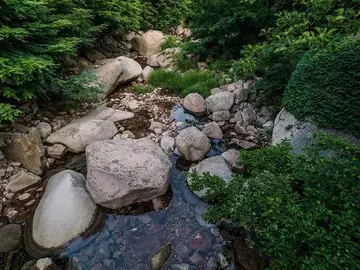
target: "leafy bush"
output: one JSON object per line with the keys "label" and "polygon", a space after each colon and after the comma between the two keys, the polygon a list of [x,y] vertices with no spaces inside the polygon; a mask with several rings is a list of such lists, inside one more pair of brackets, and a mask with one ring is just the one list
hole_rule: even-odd
{"label": "leafy bush", "polygon": [[200,0],[193,1],[189,21],[193,33],[193,37],[200,41],[193,44],[192,49],[204,58],[214,55],[226,55],[231,57],[240,55],[240,51],[243,45],[253,43],[259,40],[260,30],[265,27],[273,25],[275,18],[275,11],[285,6],[290,1],[282,0],[269,1],[257,0],[232,0],[228,1],[218,0]]}
{"label": "leafy bush", "polygon": [[359,23],[360,10],[356,0],[346,0],[342,1],[334,0],[317,1],[309,0],[295,0],[292,6],[278,13],[275,25],[264,29],[263,34],[265,41],[254,45],[246,45],[242,51],[242,58],[234,65],[234,72],[237,76],[242,78],[256,75],[262,77],[261,83],[256,86],[260,90],[264,90],[281,94],[289,80],[298,62],[304,54],[312,47],[323,48],[330,45],[331,47],[339,39],[353,35],[359,32],[360,28]]}
{"label": "leafy bush", "polygon": [[310,118],[318,124],[322,126],[352,131],[360,136],[360,41],[355,41],[352,43],[343,45],[339,48],[330,48],[308,52],[299,63],[293,74],[284,94],[283,103],[287,109],[300,119]]}
{"label": "leafy bush", "polygon": [[139,94],[143,94],[152,92],[153,90],[153,88],[149,85],[137,85],[133,87],[134,91]]}
{"label": "leafy bush", "polygon": [[17,109],[12,105],[5,103],[0,103],[0,123],[6,121],[12,121],[16,119],[21,113],[21,111]]}
{"label": "leafy bush", "polygon": [[184,73],[178,73],[173,71],[157,70],[152,72],[149,79],[149,83],[157,87],[163,88],[172,92],[177,92],[184,96],[190,93],[196,92],[206,97],[210,95],[210,91],[211,89],[219,86],[219,79],[212,74],[211,72],[207,71],[188,71]]}
{"label": "leafy bush", "polygon": [[143,9],[145,20],[149,22],[155,29],[160,29],[166,31],[170,30],[170,29],[179,24],[181,20],[184,20],[189,12],[189,7],[192,0],[143,0],[145,6]]}
{"label": "leafy bush", "polygon": [[179,47],[180,43],[180,41],[177,37],[173,36],[168,36],[165,41],[161,44],[161,50],[166,50],[164,49]]}
{"label": "leafy bush", "polygon": [[311,146],[300,155],[293,154],[288,143],[253,151],[244,151],[240,153],[239,164],[245,165],[246,173],[235,175],[231,183],[226,183],[219,178],[206,175],[200,177],[194,173],[189,176],[193,178],[191,189],[200,190],[205,187],[209,188],[206,199],[213,204],[206,214],[206,218],[213,222],[223,219],[228,219],[247,230],[258,249],[270,256],[270,269],[360,269],[360,254],[358,248],[360,229],[358,225],[360,221],[359,196],[360,188],[360,147],[351,145],[340,139],[335,139],[325,134],[316,138]]}

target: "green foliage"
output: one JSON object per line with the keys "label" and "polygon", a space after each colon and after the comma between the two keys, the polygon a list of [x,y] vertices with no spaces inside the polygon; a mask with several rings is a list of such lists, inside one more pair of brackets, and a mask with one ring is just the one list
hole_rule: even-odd
{"label": "green foliage", "polygon": [[299,63],[293,74],[284,94],[283,103],[297,118],[302,119],[309,118],[321,126],[351,131],[356,135],[360,135],[360,41],[354,41],[349,44],[340,44],[340,47],[317,50],[313,50],[307,53]]}
{"label": "green foliage", "polygon": [[156,87],[160,87],[172,92],[177,92],[184,96],[190,93],[196,92],[206,97],[210,95],[211,89],[219,86],[219,79],[210,72],[208,71],[193,71],[191,70],[184,73],[180,73],[172,71],[158,70],[152,72],[149,79],[149,83]]}
{"label": "green foliage", "polygon": [[185,19],[190,10],[189,7],[192,1],[193,0],[143,0],[145,6],[144,9],[144,14],[145,20],[149,22],[155,29],[159,29],[167,31],[174,27],[178,25],[180,21]]}
{"label": "green foliage", "polygon": [[204,58],[213,55],[219,55],[231,57],[240,55],[240,51],[243,45],[258,42],[261,29],[273,25],[275,18],[275,12],[281,8],[285,7],[289,1],[283,0],[268,1],[258,0],[232,0],[224,2],[223,0],[199,0],[193,1],[189,21],[193,34],[194,38],[198,40],[197,42],[192,44],[192,50]]}
{"label": "green foliage", "polygon": [[165,41],[161,44],[161,50],[166,50],[164,49],[179,47],[181,41],[180,40],[180,39],[174,36],[168,36]]}
{"label": "green foliage", "polygon": [[276,22],[273,27],[268,27],[263,30],[264,42],[253,45],[246,45],[242,51],[242,58],[234,65],[234,72],[237,76],[242,78],[256,75],[263,78],[260,84],[256,86],[259,90],[265,90],[270,92],[270,94],[275,93],[281,94],[290,78],[298,62],[304,54],[312,47],[321,48],[335,45],[337,40],[359,33],[359,23],[360,9],[357,0],[347,0],[343,1],[333,0],[324,0],[320,1],[308,0],[294,0],[292,6],[276,14],[277,18]]}
{"label": "green foliage", "polygon": [[246,173],[235,175],[231,183],[226,183],[219,178],[206,175],[200,177],[195,173],[188,176],[193,179],[191,189],[200,190],[206,187],[210,188],[205,199],[213,204],[204,217],[211,221],[215,222],[223,218],[228,219],[247,230],[258,249],[271,257],[270,265],[272,269],[360,269],[360,254],[358,249],[360,213],[359,207],[360,177],[360,147],[348,144],[344,140],[324,134],[315,138],[314,143],[300,155],[296,155],[291,151],[288,143],[252,151],[244,151],[240,153],[239,164],[245,165]]}
{"label": "green foliage", "polygon": [[133,91],[134,89],[135,93],[140,94],[144,94],[149,93],[153,91],[153,88],[149,85],[137,85],[133,87]]}
{"label": "green foliage", "polygon": [[21,111],[15,108],[15,106],[5,103],[0,103],[0,123],[4,121],[12,121],[16,119],[21,113]]}

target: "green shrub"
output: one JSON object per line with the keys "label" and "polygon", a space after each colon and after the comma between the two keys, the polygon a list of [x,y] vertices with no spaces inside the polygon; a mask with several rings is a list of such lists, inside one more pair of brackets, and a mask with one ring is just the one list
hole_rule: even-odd
{"label": "green shrub", "polygon": [[218,178],[207,175],[200,177],[195,173],[188,176],[193,178],[192,190],[199,190],[208,187],[206,200],[213,204],[204,217],[213,222],[223,219],[228,219],[247,230],[257,249],[270,256],[270,269],[360,269],[360,255],[358,247],[360,232],[359,224],[360,220],[359,198],[360,186],[360,147],[348,144],[341,139],[336,139],[326,135],[322,135],[314,140],[313,144],[300,155],[293,154],[288,143],[274,147],[270,147],[258,150],[240,152],[239,164],[245,165],[246,173],[235,175],[231,183],[226,183]]}
{"label": "green shrub", "polygon": [[161,50],[166,50],[164,49],[179,47],[181,41],[176,37],[174,36],[168,36],[165,41],[161,44]]}
{"label": "green shrub", "polygon": [[134,93],[143,94],[149,93],[153,91],[153,88],[149,85],[137,85],[133,87],[133,90],[136,92]]}
{"label": "green shrub", "polygon": [[5,103],[0,103],[0,122],[11,121],[15,120],[21,113],[21,111],[15,108],[15,106]]}
{"label": "green shrub", "polygon": [[184,73],[180,73],[172,71],[158,70],[152,72],[149,79],[149,83],[156,87],[160,87],[172,92],[177,92],[184,96],[190,93],[194,93],[196,92],[206,97],[210,95],[210,90],[214,88],[219,86],[220,83],[218,78],[208,71],[193,71],[191,70]]}
{"label": "green shrub", "polygon": [[275,21],[275,12],[286,5],[290,1],[282,0],[269,1],[257,0],[232,0],[228,1],[218,0],[197,0],[192,3],[189,21],[194,37],[198,41],[192,44],[192,50],[204,58],[215,55],[219,55],[231,57],[235,57],[240,55],[240,51],[243,45],[258,42],[261,29],[268,26],[272,26]]}
{"label": "green shrub", "polygon": [[358,33],[360,29],[359,23],[360,9],[356,0],[346,0],[342,1],[332,0],[321,1],[305,0],[295,0],[292,6],[278,13],[276,22],[274,26],[265,28],[262,33],[266,41],[253,45],[246,45],[242,51],[242,57],[234,66],[234,72],[239,77],[244,78],[256,75],[263,78],[261,83],[257,86],[260,90],[267,90],[271,96],[273,92],[278,94],[282,94],[298,62],[304,54],[312,47],[323,48],[330,45],[332,46],[338,40]]}
{"label": "green shrub", "polygon": [[355,41],[349,44],[346,43],[338,48],[329,48],[321,50],[314,50],[307,53],[299,63],[293,74],[284,94],[283,103],[297,118],[302,119],[309,118],[321,126],[351,131],[360,136],[360,41]]}

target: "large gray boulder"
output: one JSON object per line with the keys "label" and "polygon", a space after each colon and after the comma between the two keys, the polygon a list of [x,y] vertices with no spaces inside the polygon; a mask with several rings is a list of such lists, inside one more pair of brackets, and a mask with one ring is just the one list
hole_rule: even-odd
{"label": "large gray boulder", "polygon": [[220,92],[218,93],[210,96],[206,99],[206,103],[207,107],[210,112],[225,111],[230,111],[233,105],[235,100],[235,96],[234,93],[230,92]]}
{"label": "large gray boulder", "polygon": [[32,242],[37,248],[50,251],[62,248],[67,243],[74,238],[88,230],[94,221],[97,207],[95,203],[87,191],[85,185],[85,179],[83,175],[73,171],[66,170],[52,176],[48,181],[45,192],[39,204],[36,209],[29,228]]}
{"label": "large gray boulder", "polygon": [[146,32],[141,36],[135,36],[131,41],[133,49],[143,56],[149,56],[154,54],[160,51],[161,45],[164,41],[164,34],[160,31],[154,30],[150,30]]}
{"label": "large gray boulder", "polygon": [[121,56],[113,59],[107,59],[102,61],[94,68],[92,70],[96,75],[97,79],[94,83],[95,85],[99,85],[101,89],[101,94],[99,94],[100,99],[106,97],[109,95],[120,85],[130,82],[138,77],[142,74],[142,67],[134,60],[125,56]]}
{"label": "large gray boulder", "polygon": [[176,146],[179,151],[187,160],[191,161],[195,161],[202,160],[207,154],[211,150],[211,145],[210,141],[206,135],[195,127],[189,127],[179,132],[179,133],[175,139]]}
{"label": "large gray boulder", "polygon": [[195,115],[200,116],[204,114],[206,110],[206,106],[204,98],[199,94],[197,93],[191,93],[184,98],[183,105],[186,111],[190,112],[190,113]]}
{"label": "large gray boulder", "polygon": [[169,186],[171,163],[169,157],[164,153],[160,147],[149,139],[144,138],[137,140],[110,140],[93,143],[86,148],[87,168],[88,171],[86,184],[89,191],[96,203],[110,209],[117,209],[135,203],[151,200],[164,194],[167,190]]}
{"label": "large gray boulder", "polygon": [[133,113],[116,110],[106,107],[100,107],[85,116],[70,123],[64,127],[53,133],[46,139],[46,142],[52,144],[57,144],[59,143],[67,146],[72,151],[78,153],[83,152],[88,144],[98,141],[110,139],[115,136],[118,131],[114,123],[115,122],[131,118],[135,115]]}
{"label": "large gray boulder", "polygon": [[17,133],[13,133],[9,134],[9,139],[11,143],[7,145],[3,150],[4,153],[7,158],[8,159],[15,162],[20,162],[24,168],[35,174],[40,175],[43,173],[44,161],[45,155],[45,151],[41,141],[41,136],[36,128],[32,128],[28,133],[24,134]]}
{"label": "large gray boulder", "polygon": [[292,146],[295,153],[299,153],[305,147],[310,145],[312,141],[313,135],[317,133],[325,132],[332,135],[336,137],[341,137],[350,142],[355,144],[360,145],[360,139],[353,136],[352,134],[337,130],[330,129],[320,128],[313,124],[308,122],[299,121],[293,114],[289,112],[284,108],[277,116],[275,120],[272,138],[272,145],[276,145],[280,143],[285,140],[289,141]]}
{"label": "large gray boulder", "polygon": [[[214,156],[216,157],[211,157],[206,159],[202,161],[197,165],[191,168],[190,167],[189,173],[196,172],[200,176],[204,174],[204,173],[208,173],[212,176],[217,176],[219,177],[226,182],[230,182],[232,178],[232,173],[230,168],[227,164],[224,158],[220,156]],[[205,189],[198,191],[194,191],[195,194],[200,198],[204,198],[208,189],[206,187]],[[190,185],[193,180],[191,176],[190,175],[187,179],[188,184]]]}

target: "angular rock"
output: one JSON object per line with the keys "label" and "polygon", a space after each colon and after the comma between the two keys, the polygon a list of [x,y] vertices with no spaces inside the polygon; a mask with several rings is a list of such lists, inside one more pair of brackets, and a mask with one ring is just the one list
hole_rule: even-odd
{"label": "angular rock", "polygon": [[[196,171],[200,176],[204,173],[208,173],[211,175],[220,177],[220,178],[226,182],[230,182],[232,178],[232,173],[224,158],[220,156],[214,156],[216,157],[211,157],[206,159],[202,161],[198,164],[190,169],[189,172],[193,172]],[[200,198],[204,198],[208,189],[206,187],[205,189],[198,191],[194,191],[195,194]],[[191,185],[192,180],[190,176],[187,179],[188,184]]]}
{"label": "angular rock", "polygon": [[274,128],[274,122],[272,121],[267,121],[263,126],[264,130],[269,133],[273,133],[272,132]]}
{"label": "angular rock", "polygon": [[211,95],[214,95],[221,92],[225,92],[225,90],[220,88],[215,88],[211,90]]}
{"label": "angular rock", "polygon": [[157,129],[163,130],[167,127],[162,123],[154,121],[152,121],[149,130],[154,131]]}
{"label": "angular rock", "polygon": [[41,142],[41,137],[39,133],[36,128],[32,128],[28,134],[11,134],[11,143],[7,145],[4,149],[4,153],[7,158],[8,159],[15,162],[21,162],[22,166],[31,172],[39,175],[43,173],[43,168],[45,153],[44,148]]}
{"label": "angular rock", "polygon": [[59,144],[56,144],[47,148],[47,154],[52,158],[56,159],[60,159],[64,157],[67,152],[67,148],[63,145]]}
{"label": "angular rock", "polygon": [[225,152],[221,155],[229,166],[232,168],[236,166],[239,156],[239,151],[238,151],[234,149],[229,149],[229,150]]}
{"label": "angular rock", "polygon": [[134,50],[138,52],[140,55],[145,56],[149,56],[155,54],[155,53],[160,51],[161,44],[163,43],[164,39],[164,34],[160,31],[153,30],[149,30],[141,36],[135,36],[132,40],[131,42]]}
{"label": "angular rock", "polygon": [[127,119],[133,117],[134,113],[125,112],[105,107],[100,107],[85,116],[70,123],[64,127],[53,133],[46,139],[46,142],[52,144],[57,144],[59,143],[65,145],[74,152],[79,153],[84,151],[87,145],[93,142],[110,139],[115,136],[118,131],[114,123],[113,122]]}
{"label": "angular rock", "polygon": [[13,251],[16,247],[20,244],[22,235],[21,226],[16,224],[10,224],[0,228],[0,253],[5,253]]}
{"label": "angular rock", "polygon": [[52,176],[48,181],[45,192],[39,204],[36,209],[27,233],[32,236],[25,239],[27,251],[31,254],[39,252],[52,252],[61,248],[72,239],[88,230],[94,221],[97,208],[95,203],[87,191],[85,185],[85,180],[84,176],[74,171],[66,170]]}
{"label": "angular rock", "polygon": [[247,133],[246,128],[242,126],[243,121],[242,123],[242,121],[238,122],[237,122],[235,126],[235,129],[236,133],[243,134],[241,135],[246,135]]}
{"label": "angular rock", "polygon": [[165,68],[169,68],[171,69],[175,68],[175,59],[181,52],[181,48],[170,48],[166,49],[157,55],[157,61],[160,66],[161,67],[165,69]]}
{"label": "angular rock", "polygon": [[166,154],[171,155],[174,153],[175,147],[175,139],[171,137],[167,136],[163,136],[161,139],[160,144],[161,147]]}
{"label": "angular rock", "polygon": [[50,135],[52,130],[51,125],[45,122],[40,122],[36,127],[36,128],[39,132],[41,136],[42,139],[46,138]]}
{"label": "angular rock", "polygon": [[258,147],[257,144],[247,141],[243,140],[239,140],[239,142],[237,143],[240,148],[241,146],[241,148],[246,150],[253,149]]}
{"label": "angular rock", "polygon": [[149,56],[146,63],[148,63],[146,64],[152,67],[158,67],[160,66],[158,62],[157,63],[157,59],[158,55],[156,54]]}
{"label": "angular rock", "polygon": [[223,138],[223,134],[221,129],[217,123],[216,122],[213,122],[206,124],[202,130],[202,131],[207,137],[215,139],[221,139]]}
{"label": "angular rock", "polygon": [[150,76],[150,74],[155,70],[152,67],[148,66],[144,68],[142,72],[142,76],[145,82],[147,82]]}
{"label": "angular rock", "polygon": [[184,109],[192,114],[199,116],[203,115],[205,113],[206,107],[205,101],[203,97],[200,94],[196,93],[191,93],[185,97],[182,106],[183,104]]}
{"label": "angular rock", "polygon": [[30,270],[62,270],[49,258],[41,258],[43,259],[39,259],[34,266],[31,267]]}
{"label": "angular rock", "polygon": [[234,103],[235,97],[234,93],[230,92],[221,92],[214,95],[208,97],[206,100],[207,109],[211,112],[224,111],[230,111],[230,110]]}
{"label": "angular rock", "polygon": [[248,91],[246,89],[242,88],[238,88],[234,90],[235,97],[241,102],[244,102],[248,100]]}
{"label": "angular rock", "polygon": [[241,114],[243,122],[243,126],[247,126],[252,124],[256,119],[256,112],[251,108],[249,107],[245,109],[241,112]]}
{"label": "angular rock", "polygon": [[217,111],[212,114],[212,120],[215,121],[219,122],[220,121],[228,121],[231,117],[231,115],[229,111]]}
{"label": "angular rock", "polygon": [[94,200],[99,204],[107,208],[116,209],[135,203],[140,202],[147,201],[163,195],[167,190],[169,186],[169,181],[171,166],[170,158],[164,153],[160,147],[147,138],[136,140],[122,140],[102,141],[89,145],[86,150],[87,164],[88,171],[86,184],[89,191]]}
{"label": "angular rock", "polygon": [[5,189],[7,191],[9,191],[15,193],[26,188],[39,182],[41,179],[40,177],[34,174],[21,170],[16,174],[11,177],[9,182]]}
{"label": "angular rock", "polygon": [[109,95],[120,85],[130,82],[134,80],[142,74],[142,69],[140,65],[135,60],[122,56],[117,58],[102,60],[98,68],[94,68],[93,71],[96,75],[97,79],[94,84],[101,86],[101,94],[99,94],[99,98],[103,98]]}
{"label": "angular rock", "polygon": [[210,140],[208,139],[206,135],[195,127],[189,127],[179,132],[179,133],[175,139],[176,147],[185,158],[190,161],[197,161],[203,159],[210,150],[211,148]]}

